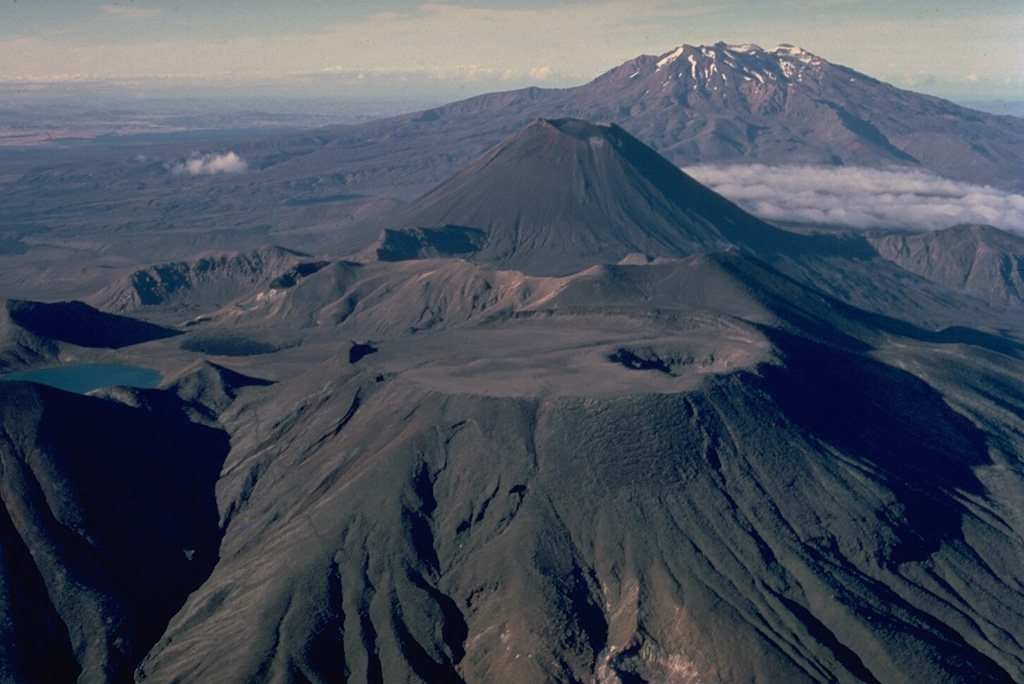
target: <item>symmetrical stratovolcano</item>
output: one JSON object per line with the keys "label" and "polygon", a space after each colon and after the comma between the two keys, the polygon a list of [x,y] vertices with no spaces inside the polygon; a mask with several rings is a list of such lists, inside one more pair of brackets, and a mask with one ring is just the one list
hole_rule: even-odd
{"label": "symmetrical stratovolcano", "polygon": [[763,242],[778,232],[692,179],[615,124],[595,124],[576,119],[540,120],[522,129],[393,217],[377,251],[379,257],[390,260],[420,256],[465,255],[474,262],[541,275],[563,275],[597,264],[617,262],[633,253],[648,257],[680,257],[695,253]]}

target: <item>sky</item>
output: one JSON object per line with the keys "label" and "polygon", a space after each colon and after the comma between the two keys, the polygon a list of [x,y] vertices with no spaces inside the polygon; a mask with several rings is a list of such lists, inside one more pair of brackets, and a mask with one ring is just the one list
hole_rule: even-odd
{"label": "sky", "polygon": [[327,0],[111,0],[95,3],[78,0],[0,0],[0,84],[21,86],[27,90],[66,85],[101,87],[146,94],[311,97],[334,99],[434,99],[440,102],[485,92],[534,85],[560,87],[581,84],[639,54],[663,54],[682,44],[756,43],[767,49],[788,42],[894,85],[963,102],[998,99],[1024,101],[1024,0],[778,0],[772,3],[737,0],[704,1],[616,0],[559,2],[555,0],[416,2],[410,0],[331,2]]}

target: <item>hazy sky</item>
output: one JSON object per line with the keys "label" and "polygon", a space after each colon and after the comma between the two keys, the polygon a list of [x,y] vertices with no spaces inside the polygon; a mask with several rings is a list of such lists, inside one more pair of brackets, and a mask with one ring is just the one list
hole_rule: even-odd
{"label": "hazy sky", "polygon": [[578,85],[638,54],[662,54],[681,44],[756,42],[766,48],[788,42],[893,84],[962,101],[995,98],[1024,101],[1024,0],[777,0],[771,3],[740,0],[673,2],[626,0],[561,2],[538,0],[425,3],[408,0],[337,2],[325,0],[122,0],[99,3],[64,0],[0,0],[0,82],[24,84],[53,83],[114,83],[148,91],[164,89],[191,92],[363,98],[436,96],[438,100],[531,84],[554,86]]}

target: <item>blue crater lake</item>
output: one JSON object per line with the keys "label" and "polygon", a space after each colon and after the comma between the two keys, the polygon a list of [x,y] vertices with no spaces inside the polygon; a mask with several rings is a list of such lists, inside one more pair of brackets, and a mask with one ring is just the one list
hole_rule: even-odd
{"label": "blue crater lake", "polygon": [[59,367],[11,373],[0,377],[0,380],[11,380],[30,381],[68,391],[83,394],[99,388],[111,386],[126,386],[140,388],[156,388],[162,380],[161,373],[151,369],[122,365],[100,364],[79,364]]}

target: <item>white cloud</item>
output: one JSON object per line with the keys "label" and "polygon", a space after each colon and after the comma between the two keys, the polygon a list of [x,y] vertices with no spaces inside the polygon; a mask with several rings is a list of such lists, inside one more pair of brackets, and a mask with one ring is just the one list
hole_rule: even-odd
{"label": "white cloud", "polygon": [[1024,234],[1024,197],[994,188],[951,180],[924,171],[900,169],[880,170],[856,167],[778,166],[755,165],[701,165],[685,168],[685,172],[756,215],[770,221],[847,226],[857,228],[897,227],[934,230],[962,223],[983,223]]}
{"label": "white cloud", "polygon": [[212,175],[220,173],[240,173],[246,171],[248,167],[247,163],[234,152],[228,152],[223,154],[195,154],[186,161],[175,164],[170,167],[171,172],[177,175],[187,175],[191,176],[204,175]]}
{"label": "white cloud", "polygon": [[151,18],[161,15],[162,10],[158,8],[148,9],[114,3],[99,5],[99,9],[107,16],[111,16],[135,19]]}
{"label": "white cloud", "polygon": [[529,71],[530,78],[539,81],[543,81],[552,76],[553,71],[551,67],[546,65],[538,68],[531,68]]}

